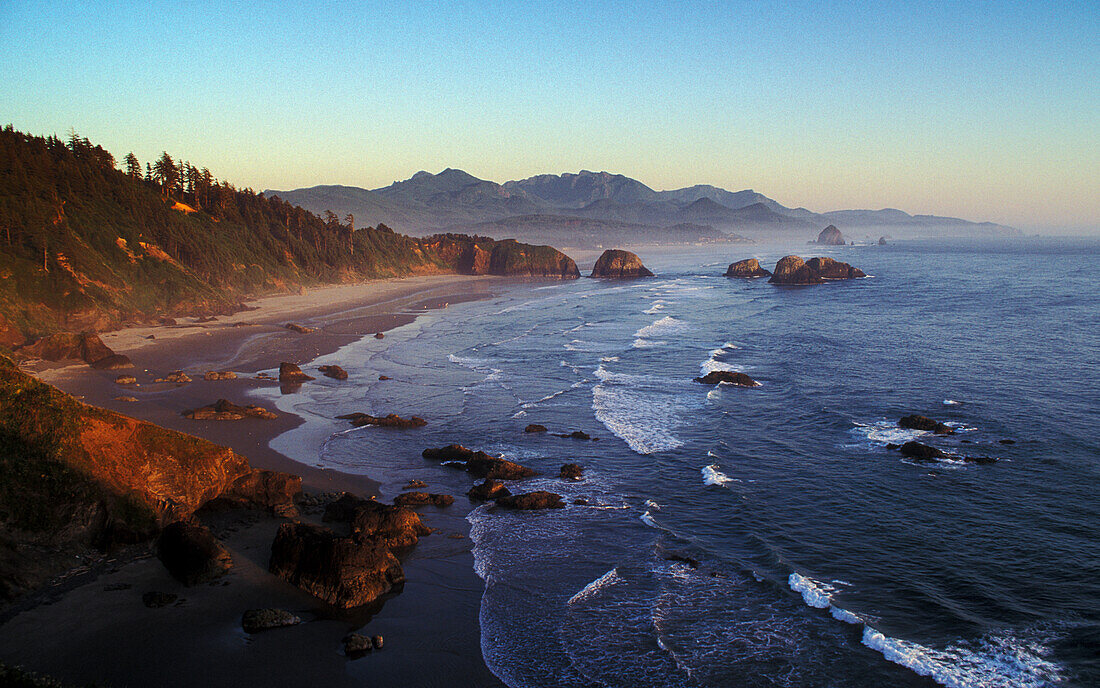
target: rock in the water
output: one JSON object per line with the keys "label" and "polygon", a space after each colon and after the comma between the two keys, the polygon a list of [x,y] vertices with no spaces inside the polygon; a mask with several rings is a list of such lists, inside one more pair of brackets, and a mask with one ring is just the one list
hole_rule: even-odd
{"label": "rock in the water", "polygon": [[539,424],[529,424],[524,431],[526,433],[543,433],[547,432],[547,428],[543,425]]}
{"label": "rock in the water", "polygon": [[277,414],[257,405],[242,406],[234,404],[225,399],[219,399],[213,404],[188,411],[183,414],[187,418],[195,420],[217,420],[221,421],[238,420],[248,417],[264,419],[277,419]]}
{"label": "rock in the water", "polygon": [[887,240],[885,236],[879,238],[878,242],[877,242],[879,246],[883,246],[887,245]]}
{"label": "rock in the water", "polygon": [[158,538],[156,548],[158,557],[172,575],[184,584],[189,586],[208,582],[224,575],[232,568],[233,563],[230,554],[208,528],[197,523],[176,522],[166,527]]}
{"label": "rock in the water", "polygon": [[654,276],[652,272],[645,267],[640,259],[636,254],[623,250],[609,249],[604,251],[595,264],[590,277],[617,278],[633,278]]}
{"label": "rock in the water", "polygon": [[252,634],[265,630],[295,625],[302,621],[299,617],[285,610],[267,608],[269,609],[252,609],[245,611],[242,617],[242,627],[245,632]]}
{"label": "rock in the water", "polygon": [[379,339],[383,339],[385,336],[383,332],[377,332],[374,336],[374,338]]}
{"label": "rock in the water", "polygon": [[804,261],[799,256],[791,255],[783,258],[778,261],[772,277],[768,282],[785,285],[801,285],[820,284],[827,280],[852,279],[867,276],[862,271],[847,264],[828,258],[813,258],[808,261]]}
{"label": "rock in the water", "polygon": [[392,378],[388,376],[384,375],[379,375],[378,380],[381,381],[391,380]]}
{"label": "rock in the water", "polygon": [[293,323],[287,323],[283,326],[287,329],[298,333],[305,334],[313,333],[316,329]]}
{"label": "rock in the water", "polygon": [[122,402],[135,403],[139,401],[136,397],[130,396],[117,396],[112,399]]}
{"label": "rock in the water", "polygon": [[319,372],[328,377],[339,380],[344,380],[348,379],[348,373],[338,365],[325,365],[318,368]]}
{"label": "rock in the water", "polygon": [[1011,439],[1002,439],[998,442],[1003,445],[1012,445],[1016,444],[1016,441]]}
{"label": "rock in the water", "polygon": [[112,370],[125,369],[134,367],[132,362],[127,356],[119,354],[113,354],[99,359],[90,364],[92,368],[99,370]]}
{"label": "rock in the water", "polygon": [[453,496],[441,494],[432,494],[421,492],[407,492],[397,495],[393,500],[395,505],[402,506],[419,506],[432,505],[440,507],[450,506],[454,500]]}
{"label": "rock in the water", "polygon": [[924,416],[915,414],[903,417],[898,422],[898,426],[902,428],[933,432],[938,435],[946,435],[954,433],[954,429],[947,425]]}
{"label": "rock in the water", "polygon": [[373,646],[372,639],[368,636],[357,633],[352,633],[344,638],[344,651],[347,656],[352,657],[359,656],[372,650]]}
{"label": "rock in the water", "polygon": [[829,225],[820,232],[815,243],[822,245],[844,245],[845,241],[843,236],[839,229],[833,225]]}
{"label": "rock in the water", "polygon": [[133,385],[137,383],[137,379],[133,376],[125,375],[121,375],[115,378],[115,383],[121,385]]}
{"label": "rock in the water", "polygon": [[280,363],[279,381],[285,383],[298,383],[316,379],[302,372],[297,365],[287,362]]}
{"label": "rock in the water", "polygon": [[745,387],[755,387],[760,385],[749,376],[740,372],[720,370],[722,371],[712,371],[701,377],[694,378],[694,381],[705,384],[712,385],[716,385],[720,383],[725,383]]}
{"label": "rock in the water", "polygon": [[382,540],[355,534],[351,537],[339,537],[328,528],[301,522],[292,522],[281,525],[273,544],[269,570],[274,574],[303,590],[335,606],[349,608],[369,603],[403,583],[405,576],[398,560]]}
{"label": "rock in the water", "polygon": [[566,433],[557,435],[557,436],[565,438],[581,440],[589,440],[593,439],[591,436],[584,432],[579,430],[577,430],[570,433]]}
{"label": "rock in the water", "polygon": [[142,600],[144,605],[149,608],[161,608],[170,605],[177,601],[178,597],[176,594],[153,591],[143,593]]}
{"label": "rock in the water", "polygon": [[945,458],[949,457],[946,453],[936,448],[914,441],[909,441],[900,446],[900,451],[905,456],[919,460],[931,460]]}
{"label": "rock in the water", "polygon": [[427,459],[448,462],[460,462],[467,472],[478,477],[512,480],[530,477],[536,474],[534,470],[516,463],[498,457],[494,457],[482,451],[474,451],[457,444],[453,444],[446,447],[435,449],[427,449],[421,454]]}
{"label": "rock in the water", "polygon": [[565,506],[560,495],[546,491],[537,491],[510,496],[501,496],[496,499],[496,504],[504,509],[516,510],[559,509]]}
{"label": "rock in the water", "polygon": [[571,463],[567,463],[562,466],[559,474],[562,479],[569,480],[580,480],[583,475],[583,469],[579,464]]}
{"label": "rock in the water", "polygon": [[372,637],[372,642],[374,649],[379,650],[383,649],[384,640],[381,635],[376,635]]}
{"label": "rock in the water", "polygon": [[182,371],[178,370],[170,373],[162,378],[158,378],[153,381],[156,383],[170,383],[183,384],[192,382],[192,378]]}
{"label": "rock in the water", "polygon": [[362,413],[353,413],[337,416],[338,419],[350,420],[355,427],[361,427],[367,425],[405,429],[422,427],[426,425],[426,420],[418,416],[412,416],[407,419],[391,413],[384,417],[377,417]]}
{"label": "rock in the water", "polygon": [[221,381],[238,379],[236,373],[231,371],[207,371],[204,375],[204,381]]}
{"label": "rock in the water", "polygon": [[749,258],[730,264],[724,276],[728,277],[747,278],[767,277],[771,276],[771,272],[760,267],[758,260],[754,258]]}
{"label": "rock in the water", "polygon": [[383,542],[388,548],[403,548],[415,544],[420,536],[429,534],[431,530],[424,526],[416,512],[404,506],[383,504],[373,500],[365,500],[350,494],[345,494],[337,500],[327,505],[324,514],[324,521],[350,522],[352,533],[360,537],[373,539]]}
{"label": "rock in the water", "polygon": [[406,490],[413,490],[427,487],[428,485],[426,482],[418,479],[414,479],[407,482],[405,486],[401,489]]}
{"label": "rock in the water", "polygon": [[488,478],[482,483],[474,486],[467,492],[467,496],[474,501],[488,501],[497,499],[499,497],[511,495],[510,491],[504,485],[501,481]]}

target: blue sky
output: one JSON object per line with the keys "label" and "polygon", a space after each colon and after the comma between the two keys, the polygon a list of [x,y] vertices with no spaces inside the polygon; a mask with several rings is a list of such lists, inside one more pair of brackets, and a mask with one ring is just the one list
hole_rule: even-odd
{"label": "blue sky", "polygon": [[1041,228],[1100,225],[1100,3],[862,3],[838,8],[825,3],[682,2],[678,3],[211,3],[33,2],[2,0],[0,12],[0,120],[28,132],[66,134],[71,127],[121,157],[131,150],[144,162],[167,150],[242,186],[264,189],[338,183],[374,188],[417,172],[455,166],[494,181],[584,169],[624,173],[659,189],[702,183],[759,190],[785,204],[818,210],[891,207]]}

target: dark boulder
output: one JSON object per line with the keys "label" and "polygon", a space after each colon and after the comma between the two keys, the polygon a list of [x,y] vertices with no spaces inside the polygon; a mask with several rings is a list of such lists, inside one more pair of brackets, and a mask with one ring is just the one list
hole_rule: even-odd
{"label": "dark boulder", "polygon": [[730,264],[724,276],[728,277],[745,278],[749,278],[766,277],[771,276],[771,272],[760,267],[758,260],[754,258],[749,258]]}
{"label": "dark boulder", "polygon": [[900,448],[901,453],[908,457],[919,460],[932,460],[945,458],[949,458],[949,455],[939,449],[914,441],[910,441],[903,444]]}
{"label": "dark boulder", "polygon": [[219,399],[213,404],[188,411],[183,414],[187,418],[195,420],[217,420],[221,421],[232,420],[238,420],[248,417],[264,419],[277,419],[277,414],[257,405],[242,406],[234,404],[225,399]]}
{"label": "dark boulder", "polygon": [[338,419],[350,420],[355,427],[360,427],[368,425],[404,429],[423,427],[427,424],[426,420],[418,416],[412,416],[407,419],[401,417],[396,414],[389,414],[383,417],[377,417],[362,413],[354,413],[337,416]]}
{"label": "dark boulder", "polygon": [[1016,444],[1016,441],[1011,439],[1001,439],[1000,441],[999,439],[999,444],[1006,445],[1012,445]]}
{"label": "dark boulder", "polygon": [[313,333],[316,329],[293,323],[285,323],[284,328],[298,333],[305,334]]}
{"label": "dark boulder", "polygon": [[156,548],[158,557],[172,575],[185,585],[191,586],[211,581],[226,574],[232,567],[233,563],[230,554],[208,528],[196,523],[177,522],[165,527],[157,541]]}
{"label": "dark boulder", "polygon": [[328,504],[325,509],[323,520],[350,523],[352,533],[358,536],[381,540],[390,548],[403,548],[415,544],[420,536],[430,534],[430,529],[423,525],[418,515],[409,508],[398,505],[388,505],[372,500],[362,499],[346,492],[337,500]]}
{"label": "dark boulder", "polygon": [[560,470],[559,474],[562,479],[575,481],[581,479],[583,475],[583,467],[574,463],[563,464]]}
{"label": "dark boulder", "polygon": [[269,569],[275,575],[334,606],[348,608],[370,603],[404,583],[405,577],[399,561],[382,540],[358,536],[340,537],[327,528],[307,523],[296,522],[282,524],[273,543]]}
{"label": "dark boulder", "polygon": [[843,236],[839,229],[833,225],[829,225],[820,232],[815,243],[821,245],[845,245],[845,241]]}
{"label": "dark boulder", "polygon": [[524,431],[526,433],[543,433],[547,432],[547,428],[543,425],[539,424],[529,424]]}
{"label": "dark boulder", "polygon": [[415,491],[399,494],[394,499],[394,504],[400,506],[422,506],[431,505],[441,507],[445,507],[450,505],[454,502],[454,497],[450,495],[440,494],[432,494]]}
{"label": "dark boulder", "polygon": [[493,479],[485,479],[483,482],[473,487],[467,492],[467,496],[474,501],[487,501],[494,500],[500,497],[511,496],[510,492],[501,481]]}
{"label": "dark boulder", "polygon": [[815,274],[823,280],[832,280],[855,279],[867,276],[864,272],[845,263],[826,257],[818,257],[807,260],[805,265]]}
{"label": "dark boulder", "polygon": [[847,264],[828,258],[813,258],[805,262],[800,256],[790,255],[778,260],[773,276],[768,282],[783,285],[803,285],[820,284],[827,280],[853,279],[867,276],[862,271]]}
{"label": "dark boulder", "polygon": [[149,608],[161,608],[167,606],[176,602],[178,598],[177,594],[155,591],[150,591],[143,594],[142,599],[144,605]]}
{"label": "dark boulder", "polygon": [[924,416],[915,414],[903,417],[898,422],[898,426],[902,428],[933,432],[938,435],[948,435],[954,433],[954,429],[947,425]]}
{"label": "dark boulder", "polygon": [[885,236],[879,238],[878,242],[877,242],[879,246],[883,246],[887,245],[887,240]]}
{"label": "dark boulder", "polygon": [[296,625],[302,621],[299,617],[285,610],[267,608],[269,609],[252,609],[245,611],[242,617],[242,629],[250,635],[265,630]]}
{"label": "dark boulder", "polygon": [[585,432],[578,430],[569,433],[559,434],[556,436],[564,438],[582,440],[592,440],[593,438]]}
{"label": "dark boulder", "polygon": [[477,477],[510,480],[520,479],[533,476],[537,473],[529,468],[502,458],[492,456],[482,451],[474,451],[457,444],[453,444],[437,449],[426,449],[421,455],[426,459],[448,462],[458,462],[462,464],[466,471]]}
{"label": "dark boulder", "polygon": [[645,267],[640,259],[636,254],[623,250],[609,249],[604,251],[595,264],[590,277],[611,278],[633,278],[654,276],[652,272]]}
{"label": "dark boulder", "polygon": [[344,649],[345,655],[355,658],[362,655],[372,650],[373,646],[372,639],[368,636],[357,633],[351,633],[344,638]]}
{"label": "dark boulder", "polygon": [[348,373],[338,365],[327,365],[318,367],[318,371],[327,377],[338,380],[344,380],[348,379]]}
{"label": "dark boulder", "polygon": [[694,381],[705,384],[712,385],[716,385],[720,383],[725,383],[745,387],[756,387],[760,384],[744,373],[731,371],[711,371],[704,376],[695,378]]}
{"label": "dark boulder", "polygon": [[511,510],[559,509],[566,507],[559,494],[546,491],[536,491],[534,492],[510,496],[501,496],[496,499],[497,506]]}
{"label": "dark boulder", "polygon": [[383,332],[377,332],[374,336],[374,338],[379,339],[384,339],[385,336]]}
{"label": "dark boulder", "polygon": [[285,383],[299,383],[308,381],[316,379],[304,373],[300,369],[298,365],[287,362],[280,363],[279,381]]}

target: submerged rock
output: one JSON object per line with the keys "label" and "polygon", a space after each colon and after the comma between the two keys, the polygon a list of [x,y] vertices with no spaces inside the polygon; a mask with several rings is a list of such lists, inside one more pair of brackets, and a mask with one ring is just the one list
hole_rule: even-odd
{"label": "submerged rock", "polygon": [[908,441],[901,445],[900,450],[903,455],[919,460],[931,460],[945,458],[949,458],[949,455],[937,448],[914,441]]}
{"label": "submerged rock", "polygon": [[252,634],[265,630],[296,625],[302,621],[299,617],[285,610],[267,608],[269,609],[252,609],[245,611],[242,617],[242,627],[245,632]]}
{"label": "submerged rock", "polygon": [[432,494],[415,491],[413,492],[408,492],[397,495],[393,500],[395,505],[404,506],[418,506],[433,505],[439,507],[445,507],[450,505],[454,502],[454,497],[450,495],[440,494]]}
{"label": "submerged rock", "polygon": [[595,264],[590,277],[615,278],[627,278],[650,277],[655,275],[643,265],[641,259],[635,254],[626,250],[609,249],[604,251]]}
{"label": "submerged rock", "polygon": [[313,380],[316,379],[304,373],[300,369],[298,365],[287,362],[280,363],[279,381],[285,383],[298,383]]}
{"label": "submerged rock", "polygon": [[327,365],[318,367],[318,371],[327,377],[339,380],[344,380],[348,379],[348,373],[338,365]]}
{"label": "submerged rock", "polygon": [[845,240],[838,228],[833,225],[829,225],[820,232],[815,243],[821,245],[845,245]]}
{"label": "submerged rock", "polygon": [[583,468],[579,464],[571,463],[566,463],[561,468],[559,474],[561,479],[577,481],[583,477]]}
{"label": "submerged rock", "polygon": [[405,429],[422,427],[427,424],[426,420],[418,416],[412,416],[407,419],[391,413],[384,417],[377,417],[362,413],[354,413],[337,416],[338,419],[350,420],[355,427],[361,427],[367,425]]}
{"label": "submerged rock", "polygon": [[730,264],[724,276],[728,277],[747,278],[767,277],[771,276],[771,272],[760,267],[758,260],[754,258],[749,258]]}
{"label": "submerged rock", "polygon": [[591,436],[581,430],[577,430],[570,433],[565,433],[556,435],[559,437],[571,439],[584,440],[594,440]]}
{"label": "submerged rock", "polygon": [[712,371],[701,377],[694,378],[695,382],[711,385],[716,385],[720,383],[725,383],[745,387],[754,387],[759,386],[759,383],[746,374],[740,372],[728,371]]}
{"label": "submerged rock", "polygon": [[511,510],[561,509],[565,507],[562,497],[558,494],[546,491],[536,491],[534,492],[510,496],[501,496],[496,499],[497,506]]}
{"label": "submerged rock", "polygon": [[539,424],[529,424],[524,430],[525,433],[543,433],[547,432],[547,428],[543,425]]}
{"label": "submerged rock", "polygon": [[185,585],[190,586],[208,582],[224,575],[232,568],[233,562],[228,551],[207,527],[196,523],[176,522],[166,527],[158,538],[156,546],[157,556],[172,575]]}
{"label": "submerged rock", "polygon": [[512,480],[530,477],[537,474],[534,470],[513,462],[498,457],[494,457],[482,451],[473,451],[461,445],[453,444],[437,449],[426,449],[421,455],[426,459],[461,464],[466,471],[478,477]]}
{"label": "submerged rock", "polygon": [[915,414],[903,417],[898,422],[898,426],[902,428],[933,432],[938,435],[947,435],[955,433],[954,429],[947,425],[924,416]]}

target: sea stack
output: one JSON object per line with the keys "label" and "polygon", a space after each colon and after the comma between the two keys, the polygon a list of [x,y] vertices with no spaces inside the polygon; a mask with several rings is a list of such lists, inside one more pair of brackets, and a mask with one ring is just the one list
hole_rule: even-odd
{"label": "sea stack", "polygon": [[637,255],[629,251],[613,249],[609,249],[604,251],[594,266],[591,277],[608,278],[629,278],[650,277],[655,275],[644,266]]}
{"label": "sea stack", "polygon": [[807,262],[798,256],[790,255],[778,260],[773,276],[768,282],[785,285],[801,285],[820,284],[827,280],[852,279],[867,276],[862,271],[847,264],[826,257],[812,258]]}
{"label": "sea stack", "polygon": [[754,258],[746,259],[730,264],[724,276],[728,277],[745,278],[770,277],[772,273],[760,267],[758,260]]}
{"label": "sea stack", "polygon": [[819,245],[845,245],[845,241],[843,235],[835,225],[829,225],[820,232],[815,243]]}

